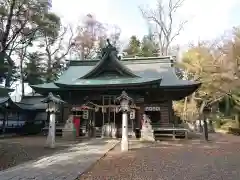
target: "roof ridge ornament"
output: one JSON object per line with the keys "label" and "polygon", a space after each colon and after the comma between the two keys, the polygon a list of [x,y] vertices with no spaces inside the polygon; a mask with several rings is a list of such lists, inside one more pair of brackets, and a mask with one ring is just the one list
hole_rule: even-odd
{"label": "roof ridge ornament", "polygon": [[41,102],[46,103],[53,102],[59,104],[64,103],[66,102],[62,100],[59,95],[53,95],[53,93],[51,92],[49,92],[48,96],[44,98]]}
{"label": "roof ridge ornament", "polygon": [[117,57],[118,52],[117,48],[110,43],[110,39],[105,40],[107,41],[107,46],[103,48],[102,47],[101,53],[103,58],[106,54],[109,54],[113,52],[115,56],[119,59],[118,55]]}

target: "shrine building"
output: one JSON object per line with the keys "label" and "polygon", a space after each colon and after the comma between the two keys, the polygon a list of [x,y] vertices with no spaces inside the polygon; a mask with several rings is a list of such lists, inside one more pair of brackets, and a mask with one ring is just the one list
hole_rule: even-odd
{"label": "shrine building", "polygon": [[131,106],[131,110],[129,118],[129,132],[133,133],[141,128],[142,115],[147,114],[151,120],[151,122],[159,127],[172,127],[174,123],[173,101],[180,100],[194,92],[200,85],[200,83],[186,80],[179,79],[176,74],[176,70],[174,66],[175,62],[175,57],[168,56],[164,57],[147,57],[125,58],[118,58],[116,48],[110,45],[102,50],[102,58],[98,60],[71,60],[68,69],[66,69],[57,81],[50,83],[35,85],[31,87],[39,94],[46,95],[50,92],[59,96],[67,103],[61,109],[59,117],[63,124],[71,116],[80,117],[79,128],[79,135],[91,132],[91,136],[111,136],[111,128],[116,128],[120,134],[122,121],[121,114],[119,110],[119,104],[116,103],[116,99],[124,90],[134,101],[134,105]]}

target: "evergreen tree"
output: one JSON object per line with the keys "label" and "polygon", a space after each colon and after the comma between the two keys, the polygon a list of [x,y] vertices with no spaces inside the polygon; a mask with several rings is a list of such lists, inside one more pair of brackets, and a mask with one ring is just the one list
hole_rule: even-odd
{"label": "evergreen tree", "polygon": [[36,52],[35,52],[28,55],[28,62],[26,64],[26,68],[25,66],[24,72],[25,82],[27,82],[32,85],[36,84],[40,84],[44,82],[44,67],[42,66],[43,58],[43,54]]}
{"label": "evergreen tree", "polygon": [[141,49],[141,43],[139,39],[134,35],[133,36],[132,35],[128,44],[128,47],[123,51],[129,56],[136,56],[140,55]]}
{"label": "evergreen tree", "polygon": [[158,56],[158,47],[157,45],[151,37],[152,36],[147,35],[149,36],[144,36],[142,41],[141,44],[141,56],[146,57],[151,57]]}

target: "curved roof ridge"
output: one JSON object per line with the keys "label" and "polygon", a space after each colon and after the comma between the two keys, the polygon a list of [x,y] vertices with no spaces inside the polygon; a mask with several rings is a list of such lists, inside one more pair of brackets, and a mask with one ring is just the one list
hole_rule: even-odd
{"label": "curved roof ridge", "polygon": [[129,76],[134,77],[138,77],[137,75],[133,73],[130,69],[123,65],[118,59],[113,51],[109,52],[105,54],[104,55],[102,59],[96,64],[92,70],[80,78],[82,79],[86,79],[91,77],[92,76],[99,71],[101,67],[102,69],[102,65],[104,69],[105,68],[104,63],[106,63],[109,58],[110,60],[114,61],[115,64],[116,62],[116,66],[120,68],[123,72],[124,73],[128,75]]}

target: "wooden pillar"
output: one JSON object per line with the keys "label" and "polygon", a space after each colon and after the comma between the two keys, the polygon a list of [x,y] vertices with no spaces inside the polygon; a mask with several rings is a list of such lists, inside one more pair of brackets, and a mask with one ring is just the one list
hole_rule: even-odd
{"label": "wooden pillar", "polygon": [[172,101],[171,99],[168,103],[168,107],[169,117],[169,123],[174,125],[172,126],[175,126],[175,124],[173,112]]}
{"label": "wooden pillar", "polygon": [[102,124],[102,128],[101,137],[103,138],[105,134],[104,123],[105,125],[105,111],[104,113],[105,109],[105,108],[104,104],[105,106],[104,101],[104,96],[102,96],[102,117],[103,115]]}
{"label": "wooden pillar", "polygon": [[141,123],[144,112],[144,104],[138,104],[137,107],[138,105],[139,109],[137,109],[136,116],[136,127],[140,129],[141,129],[142,121]]}
{"label": "wooden pillar", "polygon": [[61,104],[61,123],[64,123],[64,104]]}
{"label": "wooden pillar", "polygon": [[95,129],[96,131],[95,122],[96,114],[95,110],[96,109],[92,110],[92,137],[96,137],[96,134]]}

